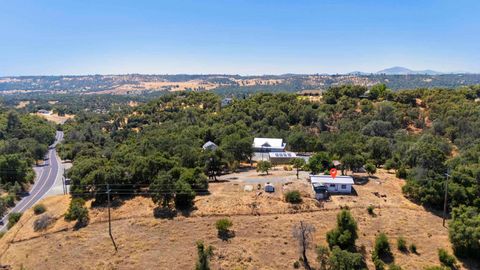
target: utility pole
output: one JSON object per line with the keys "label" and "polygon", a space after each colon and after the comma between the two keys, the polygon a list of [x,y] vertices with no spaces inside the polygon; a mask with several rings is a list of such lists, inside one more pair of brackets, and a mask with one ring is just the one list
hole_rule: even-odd
{"label": "utility pole", "polygon": [[447,214],[447,209],[448,191],[448,183],[449,173],[445,173],[446,177],[444,191],[444,201],[443,218],[443,225],[445,228],[445,222]]}
{"label": "utility pole", "polygon": [[110,205],[111,207],[110,198],[110,193],[111,191],[109,187],[109,184],[107,184],[107,191],[108,209],[108,217],[109,231],[109,235],[114,246],[116,252],[118,251],[117,246],[115,242],[112,234],[111,225],[111,218]]}

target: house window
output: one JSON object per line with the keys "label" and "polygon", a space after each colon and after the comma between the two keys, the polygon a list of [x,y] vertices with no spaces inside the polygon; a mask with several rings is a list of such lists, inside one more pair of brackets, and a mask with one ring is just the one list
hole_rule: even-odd
{"label": "house window", "polygon": [[335,187],[337,185],[333,184],[330,184],[330,187]]}
{"label": "house window", "polygon": [[341,189],[346,189],[347,187],[347,185],[341,185]]}

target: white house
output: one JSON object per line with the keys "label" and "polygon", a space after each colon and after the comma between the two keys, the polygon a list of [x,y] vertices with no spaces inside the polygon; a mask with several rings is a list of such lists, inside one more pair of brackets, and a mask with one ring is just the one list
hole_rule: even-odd
{"label": "white house", "polygon": [[283,143],[283,139],[275,138],[254,138],[254,141],[252,145],[254,152],[281,152],[285,151],[286,143]]}
{"label": "white house", "polygon": [[351,193],[352,191],[352,186],[354,183],[353,178],[349,176],[338,176],[334,178],[329,175],[310,175],[310,180],[312,184],[313,187],[317,186],[318,188],[318,184],[325,186],[328,192],[331,193]]}

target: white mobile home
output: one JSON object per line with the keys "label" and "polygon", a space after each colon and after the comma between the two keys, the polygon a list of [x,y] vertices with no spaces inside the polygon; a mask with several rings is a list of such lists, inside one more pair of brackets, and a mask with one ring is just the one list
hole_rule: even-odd
{"label": "white mobile home", "polygon": [[283,143],[283,139],[279,138],[254,138],[254,141],[252,145],[254,153],[255,152],[282,152],[285,150],[286,144],[287,143]]}
{"label": "white mobile home", "polygon": [[338,176],[334,178],[329,175],[310,175],[310,179],[313,186],[315,182],[318,187],[318,184],[325,186],[329,193],[351,193],[352,191],[352,186],[354,183],[353,178],[349,176]]}

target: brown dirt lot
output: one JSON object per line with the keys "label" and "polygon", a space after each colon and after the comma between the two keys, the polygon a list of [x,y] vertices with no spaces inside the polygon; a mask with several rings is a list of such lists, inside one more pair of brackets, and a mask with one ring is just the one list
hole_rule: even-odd
{"label": "brown dirt lot", "polygon": [[[277,193],[270,194],[242,191],[246,181],[250,186],[252,179],[263,179],[250,171],[230,175],[231,181],[210,184],[210,195],[198,196],[195,203],[197,208],[187,216],[181,215],[171,219],[160,219],[153,216],[155,206],[149,198],[137,197],[126,201],[112,211],[113,233],[120,249],[115,254],[108,235],[107,213],[104,208],[90,209],[91,223],[86,227],[74,232],[72,223],[64,222],[63,215],[70,199],[65,196],[48,197],[44,201],[49,213],[59,220],[45,232],[37,233],[32,231],[32,223],[36,218],[29,209],[18,223],[0,241],[0,261],[17,269],[22,266],[28,269],[193,269],[196,258],[196,241],[201,239],[215,248],[211,264],[213,269],[292,269],[293,262],[299,258],[298,246],[292,236],[292,226],[302,220],[313,224],[316,228],[314,239],[316,244],[325,244],[325,233],[335,226],[336,215],[341,205],[348,205],[359,225],[358,247],[364,247],[368,265],[373,270],[370,257],[375,236],[380,232],[384,232],[389,236],[396,263],[406,269],[421,269],[426,266],[439,264],[436,250],[441,247],[450,250],[447,229],[443,227],[441,218],[406,200],[401,194],[402,181],[381,170],[377,175],[379,179],[371,179],[367,184],[354,186],[358,196],[334,196],[330,201],[320,204],[310,197],[309,187],[305,180],[294,180],[294,172],[288,172],[278,169],[265,178],[272,179],[287,178],[287,189],[300,189],[304,195],[304,202],[299,206],[292,206],[282,200],[281,184],[276,184]],[[226,242],[219,239],[214,225],[216,220],[225,216],[231,218],[234,224],[235,237]],[[397,251],[395,239],[399,236],[404,236],[408,243],[417,244],[419,254],[403,254]],[[376,205],[375,217],[368,215],[366,208],[369,204]],[[252,205],[253,201],[258,206],[252,215]],[[314,262],[313,248],[310,252],[310,260]],[[465,267],[460,269],[479,269],[474,266]],[[378,192],[379,197],[371,192]]]}

